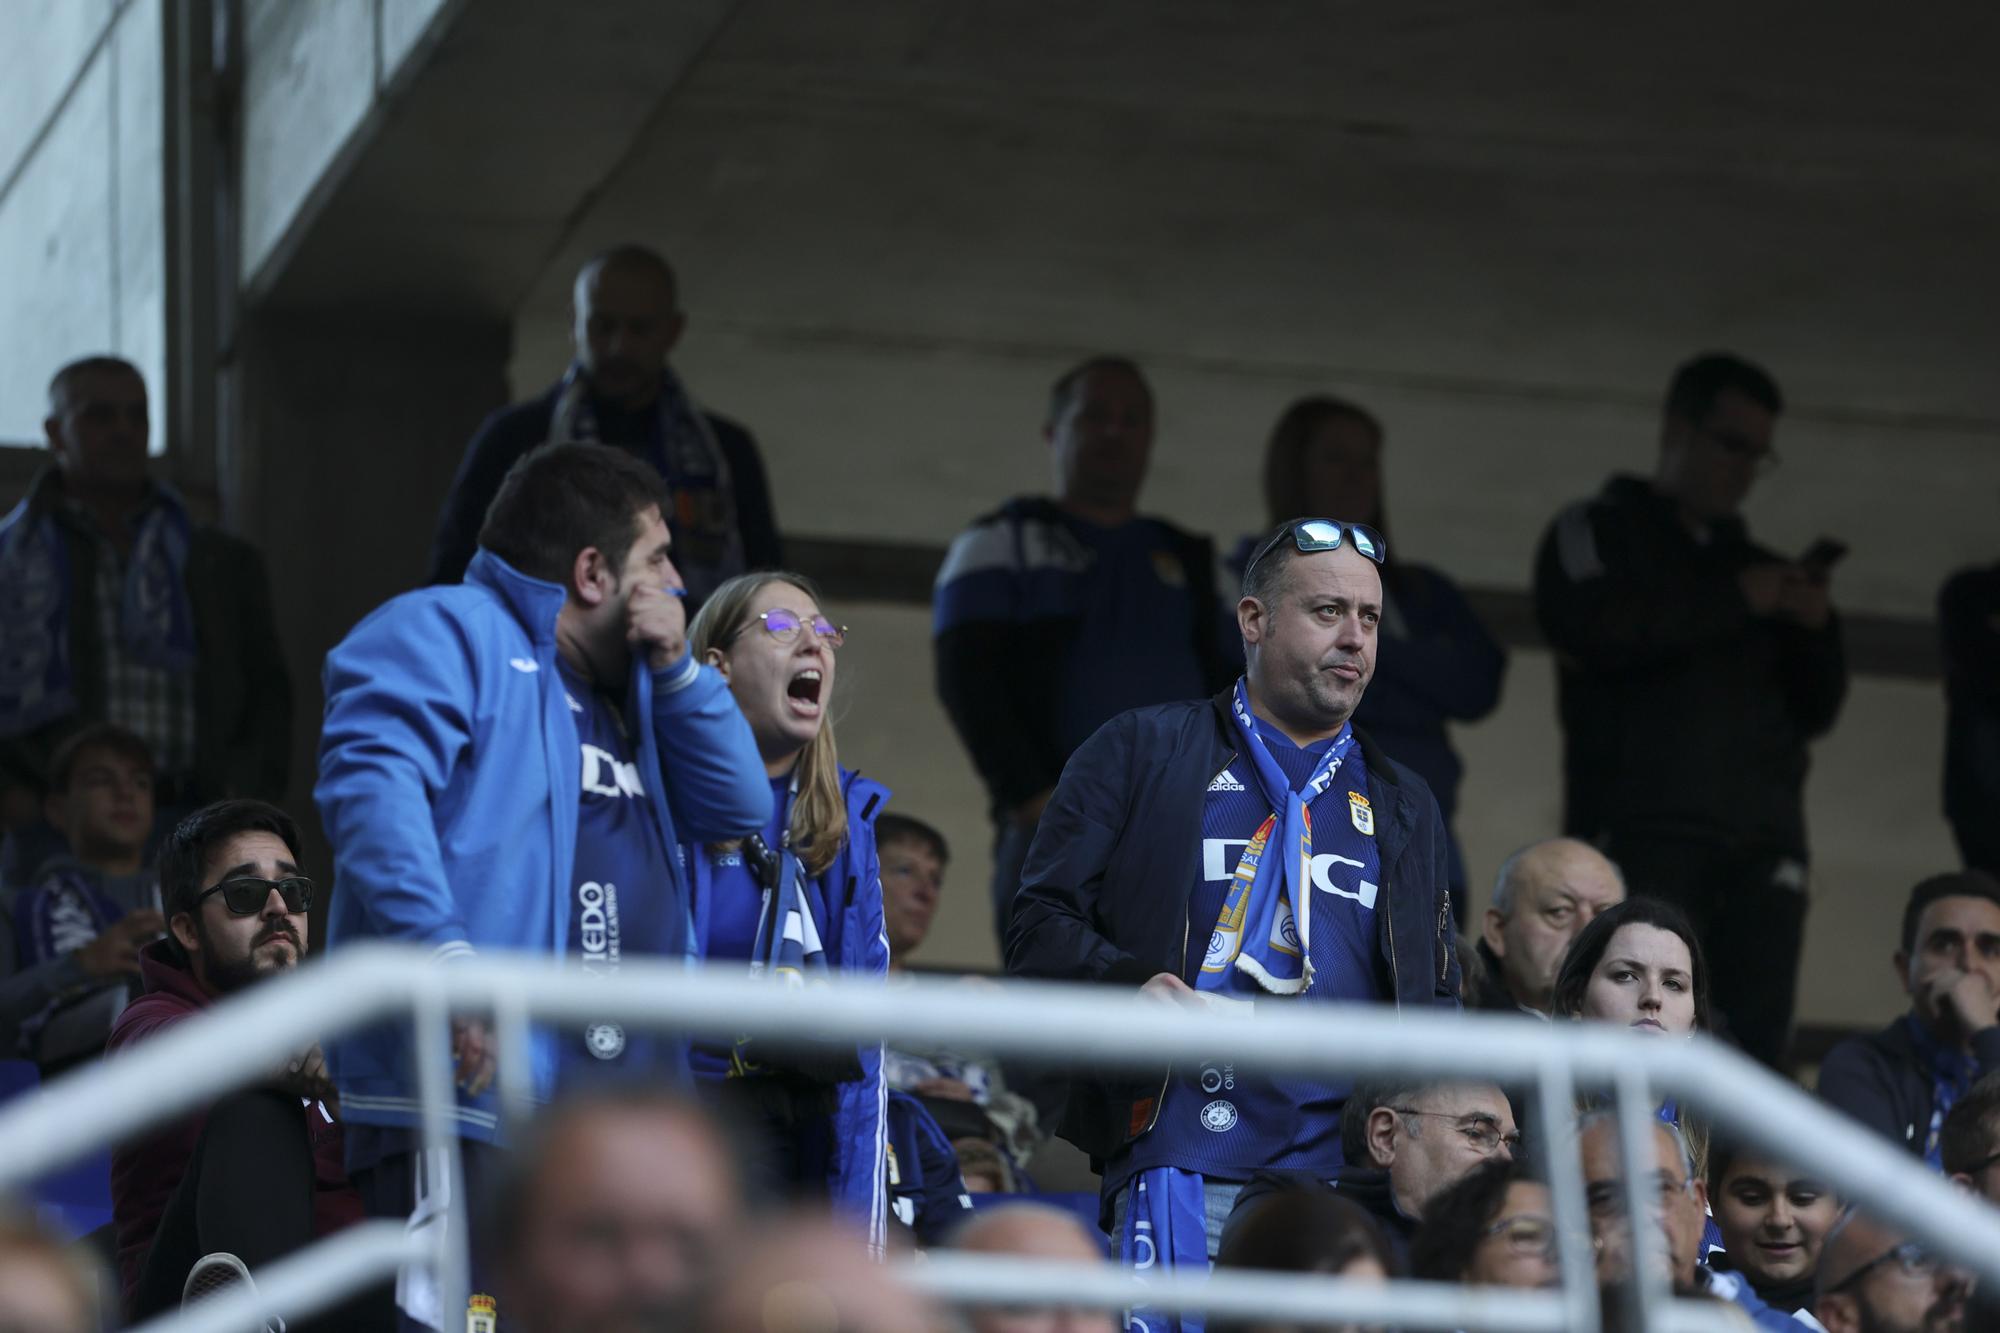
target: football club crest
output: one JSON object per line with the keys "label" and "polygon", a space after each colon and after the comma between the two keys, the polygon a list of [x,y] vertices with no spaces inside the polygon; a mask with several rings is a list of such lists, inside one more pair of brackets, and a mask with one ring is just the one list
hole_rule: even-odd
{"label": "football club crest", "polygon": [[1206,1104],[1200,1115],[1200,1120],[1204,1128],[1215,1133],[1225,1133],[1234,1128],[1240,1119],[1237,1109],[1229,1101],[1219,1099]]}
{"label": "football club crest", "polygon": [[466,1326],[467,1333],[495,1333],[497,1326],[497,1302],[492,1296],[482,1293],[474,1293],[468,1299]]}
{"label": "football club crest", "polygon": [[1351,821],[1355,829],[1364,836],[1372,836],[1374,832],[1374,823],[1372,809],[1366,796],[1358,792],[1349,790],[1349,804]]}

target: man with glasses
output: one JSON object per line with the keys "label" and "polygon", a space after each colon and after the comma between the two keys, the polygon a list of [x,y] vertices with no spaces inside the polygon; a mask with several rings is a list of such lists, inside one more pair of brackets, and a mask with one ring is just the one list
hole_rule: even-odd
{"label": "man with glasses", "polygon": [[1598,845],[1621,867],[1631,891],[1672,900],[1694,920],[1712,971],[1714,1002],[1739,1045],[1766,1064],[1781,1064],[1789,1039],[1808,882],[1803,797],[1809,741],[1832,727],[1847,680],[1839,626],[1829,600],[1829,569],[1842,548],[1829,542],[1792,561],[1752,542],[1739,510],[1757,478],[1777,464],[1772,439],[1783,398],[1767,372],[1735,356],[1709,353],[1681,366],[1669,387],[1653,477],[1614,476],[1596,498],[1571,505],[1552,522],[1539,547],[1534,579],[1538,619],[1558,659],[1560,712],[1565,732],[1565,832]]}
{"label": "man with glasses", "polygon": [[1054,497],[1016,497],[973,523],[955,538],[937,575],[934,599],[934,650],[938,693],[988,792],[995,831],[993,902],[996,938],[1004,938],[1028,846],[1067,759],[1099,726],[1124,710],[1213,693],[1234,673],[1223,639],[1228,616],[1217,589],[1213,543],[1136,509],[1154,438],[1154,399],[1140,367],[1122,357],[1100,355],[1069,369],[1053,385],[1042,430],[1057,486]]}
{"label": "man with glasses", "polygon": [[[361,1218],[362,1204],[342,1169],[343,1131],[322,1054],[316,1044],[297,1053],[260,1086],[226,1096],[202,1112],[114,1153],[112,1182],[118,1259],[128,1312],[136,1318],[153,1316],[224,1285],[242,1282],[270,1262]],[[236,800],[211,805],[182,820],[162,846],[158,867],[170,936],[146,946],[139,956],[144,992],[120,1014],[107,1045],[114,1053],[183,1023],[230,994],[292,971],[306,956],[314,883],[301,873],[298,828],[287,814],[260,801]],[[356,1311],[334,1327],[368,1327]]]}
{"label": "man with glasses", "polygon": [[[687,886],[676,845],[737,840],[766,826],[773,794],[751,730],[720,674],[690,654],[662,480],[647,464],[611,448],[545,445],[513,466],[488,511],[465,582],[404,593],[368,616],[328,655],[317,796],[341,883],[327,917],[332,946],[379,938],[417,947],[441,965],[487,949],[565,959],[584,969],[607,969],[632,956],[687,957],[691,932]],[[329,1055],[349,1119],[348,1167],[373,1216],[442,1218],[451,1172],[419,1150],[419,1105],[406,1026],[390,1024],[330,1042]],[[528,1042],[524,1083],[538,1102],[579,1077],[683,1077],[686,1047],[677,1037],[646,1038],[605,1020],[579,1031],[538,1029]],[[459,1099],[449,1110],[462,1143],[466,1195],[476,1209],[501,1162],[493,1035],[479,1015],[456,1015],[451,1029]],[[411,1317],[431,1327],[458,1328],[465,1314],[436,1308],[436,1291],[407,1280],[401,1293]]]}
{"label": "man with glasses", "polygon": [[1944,1120],[1941,1136],[1942,1169],[1953,1182],[1995,1204],[2000,1204],[2000,1072],[1983,1077],[1966,1095],[1958,1099]]}
{"label": "man with glasses", "polygon": [[[1704,1294],[1735,1302],[1757,1326],[1775,1333],[1801,1333],[1808,1325],[1766,1304],[1738,1274],[1715,1272],[1705,1265],[1703,1251],[1708,1199],[1705,1181],[1697,1174],[1685,1139],[1675,1125],[1649,1116],[1657,1152],[1655,1173],[1644,1185],[1670,1285],[1677,1294]],[[1635,1247],[1617,1118],[1611,1111],[1587,1113],[1580,1122],[1578,1143],[1601,1286],[1610,1287],[1631,1278]]]}
{"label": "man with glasses", "polygon": [[1330,1179],[1300,1171],[1266,1170],[1258,1173],[1240,1192],[1224,1228],[1229,1235],[1264,1198],[1285,1190],[1328,1188],[1360,1206],[1374,1219],[1397,1261],[1407,1265],[1412,1238],[1434,1200],[1473,1171],[1489,1163],[1511,1161],[1521,1143],[1508,1096],[1494,1084],[1407,1080],[1360,1082],[1349,1095],[1340,1117],[1341,1146],[1345,1164]]}
{"label": "man with glasses", "polygon": [[[1026,863],[1005,953],[1015,975],[1126,986],[1166,1004],[1249,1017],[1299,1003],[1456,1007],[1459,975],[1449,894],[1445,830],[1435,800],[1420,778],[1376,749],[1349,721],[1373,674],[1384,549],[1379,533],[1334,519],[1302,519],[1278,527],[1247,563],[1237,614],[1247,673],[1217,697],[1130,711],[1103,725],[1065,768]],[[1059,1132],[1103,1163],[1103,1214],[1128,1260],[1153,1249],[1165,1265],[1207,1263],[1241,1183],[1267,1167],[1329,1180],[1342,1168],[1341,1113],[1351,1081],[1332,1077],[1264,1077],[1236,1067],[1225,1041],[1210,1056],[1157,1079],[1073,1076]]]}
{"label": "man with glasses", "polygon": [[1853,1212],[1830,1234],[1820,1266],[1813,1313],[1828,1333],[1957,1333],[1965,1327],[1972,1280],[1964,1270],[1936,1260],[1895,1230],[1866,1215]]}

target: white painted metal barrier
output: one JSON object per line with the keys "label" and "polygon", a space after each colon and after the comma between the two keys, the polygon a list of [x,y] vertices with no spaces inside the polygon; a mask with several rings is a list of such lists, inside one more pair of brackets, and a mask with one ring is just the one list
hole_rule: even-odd
{"label": "white painted metal barrier", "polygon": [[[1719,1043],[1648,1040],[1609,1026],[1381,1007],[1262,1004],[1248,1022],[1098,988],[1015,985],[1002,994],[923,979],[895,988],[846,979],[799,993],[726,972],[627,959],[617,976],[591,976],[541,960],[490,956],[438,966],[419,950],[357,946],[230,999],[210,1012],[0,1109],[0,1191],[256,1082],[305,1044],[385,1021],[414,1022],[426,1144],[456,1162],[447,1017],[456,1012],[491,1014],[497,1030],[502,1101],[510,1116],[532,1113],[523,1083],[530,1022],[575,1025],[606,1020],[724,1040],[740,1035],[828,1043],[946,1044],[1088,1070],[1156,1071],[1228,1050],[1236,1066],[1268,1073],[1477,1077],[1531,1090],[1536,1125],[1566,1124],[1579,1089],[1610,1090],[1620,1114],[1629,1218],[1649,1216],[1654,1172],[1653,1109],[1666,1095],[1694,1108],[1730,1139],[1779,1155],[1991,1283],[2000,1284],[2000,1221],[1987,1205],[1957,1193],[1896,1149]],[[948,1256],[911,1270],[912,1280],[955,1302],[1036,1299],[1081,1306],[1210,1307],[1214,1312],[1392,1324],[1407,1329],[1597,1331],[1600,1324],[1580,1166],[1575,1152],[1558,1143],[1548,1156],[1566,1283],[1560,1295],[1406,1283],[1369,1290],[1331,1279],[1221,1276],[1138,1283],[1122,1269]],[[322,1241],[259,1275],[261,1303],[300,1319],[407,1262],[434,1266],[449,1310],[465,1308],[465,1226],[444,1227],[447,1244],[420,1246],[391,1224],[371,1224]],[[1666,1299],[1655,1229],[1634,1227],[1637,1315],[1649,1331],[1711,1322],[1715,1310]],[[252,1325],[250,1301],[223,1301],[146,1326],[164,1333],[229,1333]]]}

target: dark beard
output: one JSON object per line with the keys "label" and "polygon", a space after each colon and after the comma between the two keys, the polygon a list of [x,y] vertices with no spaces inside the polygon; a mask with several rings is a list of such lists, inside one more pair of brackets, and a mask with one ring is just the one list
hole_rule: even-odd
{"label": "dark beard", "polygon": [[[229,994],[263,980],[266,974],[255,965],[255,950],[272,939],[282,937],[290,940],[298,958],[303,956],[302,942],[287,924],[260,933],[242,957],[224,960],[206,929],[204,920],[197,912],[193,920],[203,963],[203,973],[208,984],[217,994]],[[289,964],[280,971],[296,964]]]}

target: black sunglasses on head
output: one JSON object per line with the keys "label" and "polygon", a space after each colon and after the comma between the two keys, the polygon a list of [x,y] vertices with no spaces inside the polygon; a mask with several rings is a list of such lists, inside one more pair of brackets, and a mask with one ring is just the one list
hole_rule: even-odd
{"label": "black sunglasses on head", "polygon": [[1271,535],[1254,553],[1245,567],[1243,577],[1247,581],[1256,567],[1288,538],[1292,539],[1299,553],[1313,553],[1334,550],[1345,544],[1381,566],[1386,560],[1386,544],[1380,533],[1365,525],[1323,518],[1303,518],[1288,522]]}
{"label": "black sunglasses on head", "polygon": [[287,913],[297,914],[309,911],[313,900],[314,883],[304,876],[292,876],[277,880],[249,877],[239,877],[223,881],[201,892],[194,901],[196,909],[209,897],[219,893],[223,895],[225,906],[233,916],[252,916],[262,911],[273,889],[277,889]]}

